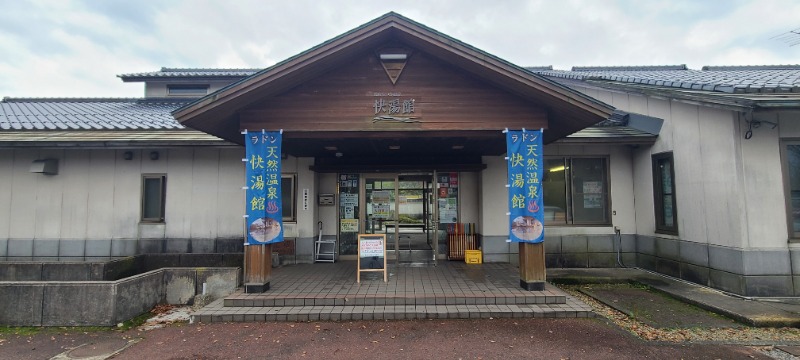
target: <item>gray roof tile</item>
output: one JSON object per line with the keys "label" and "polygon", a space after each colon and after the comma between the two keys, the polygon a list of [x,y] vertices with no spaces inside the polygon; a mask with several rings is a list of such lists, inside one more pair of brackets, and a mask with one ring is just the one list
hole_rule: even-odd
{"label": "gray roof tile", "polygon": [[160,71],[122,74],[116,75],[124,81],[140,81],[150,79],[183,78],[242,78],[250,76],[264,69],[244,68],[171,68],[162,67]]}
{"label": "gray roof tile", "polygon": [[50,99],[6,98],[0,101],[0,129],[9,130],[88,130],[92,129],[123,130],[162,129],[184,129],[172,116],[171,112],[186,103],[181,101],[169,100],[115,99],[64,99],[54,98]]}
{"label": "gray roof tile", "polygon": [[800,92],[800,65],[729,66],[706,66],[701,70],[692,70],[683,65],[671,66],[608,67],[573,67],[572,71],[558,70],[530,70],[536,73],[549,77],[582,80],[600,80],[630,83],[647,84],[671,88],[678,88],[731,93],[777,93]]}

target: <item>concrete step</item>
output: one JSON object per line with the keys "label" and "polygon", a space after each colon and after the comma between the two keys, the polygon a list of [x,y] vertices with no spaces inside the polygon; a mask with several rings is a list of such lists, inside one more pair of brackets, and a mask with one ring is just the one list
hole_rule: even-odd
{"label": "concrete step", "polygon": [[561,318],[596,317],[589,306],[571,297],[563,304],[518,304],[500,305],[496,304],[472,305],[406,305],[360,306],[351,305],[337,306],[226,307],[223,300],[218,300],[207,306],[194,312],[191,316],[191,321],[207,323],[220,322],[302,321],[330,321],[375,320],[430,319],[520,318]]}
{"label": "concrete step", "polygon": [[486,293],[465,294],[423,293],[410,293],[406,295],[388,294],[369,294],[347,293],[309,294],[305,295],[295,294],[288,295],[278,294],[245,294],[241,290],[223,299],[224,307],[237,307],[241,308],[256,307],[338,306],[399,306],[454,305],[540,305],[564,304],[567,302],[567,298],[563,292],[550,291],[548,286],[545,291],[522,294]]}

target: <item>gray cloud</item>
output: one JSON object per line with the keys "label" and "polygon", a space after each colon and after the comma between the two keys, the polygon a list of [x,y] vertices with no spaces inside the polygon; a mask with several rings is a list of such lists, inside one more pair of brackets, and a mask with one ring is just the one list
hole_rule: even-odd
{"label": "gray cloud", "polygon": [[791,47],[769,38],[799,26],[795,14],[800,13],[800,3],[789,0],[765,1],[729,0],[617,1],[568,0],[557,2],[540,0],[522,1],[503,0],[493,1],[404,1],[392,7],[379,2],[347,0],[332,2],[309,1],[202,0],[84,1],[41,0],[37,1],[0,0],[0,96],[141,96],[141,84],[123,84],[115,74],[154,70],[162,67],[265,67],[285,59],[390,11],[394,11],[518,65],[551,65],[564,69],[577,65],[649,65],[685,63],[694,68],[709,64],[756,64],[797,63],[800,46]]}

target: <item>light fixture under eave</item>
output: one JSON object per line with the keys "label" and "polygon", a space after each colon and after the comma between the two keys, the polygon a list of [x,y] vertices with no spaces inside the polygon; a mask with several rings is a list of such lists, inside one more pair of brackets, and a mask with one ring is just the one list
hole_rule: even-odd
{"label": "light fixture under eave", "polygon": [[454,150],[460,150],[464,149],[464,145],[453,145],[451,148]]}
{"label": "light fixture under eave", "polygon": [[398,145],[390,145],[388,148],[391,150],[399,150],[400,148],[400,146]]}
{"label": "light fixture under eave", "polygon": [[563,171],[567,168],[565,166],[561,165],[562,166],[557,166],[549,169],[549,172],[556,172]]}
{"label": "light fixture under eave", "polygon": [[406,60],[407,58],[407,54],[380,54],[380,59],[386,61],[397,61]]}
{"label": "light fixture under eave", "polygon": [[324,146],[324,149],[328,151],[336,151],[339,149],[335,146]]}

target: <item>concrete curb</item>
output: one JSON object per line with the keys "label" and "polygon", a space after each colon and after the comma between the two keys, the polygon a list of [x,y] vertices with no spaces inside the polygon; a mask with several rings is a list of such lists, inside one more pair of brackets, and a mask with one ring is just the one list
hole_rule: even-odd
{"label": "concrete curb", "polygon": [[800,305],[780,301],[768,302],[755,299],[735,296],[713,289],[666,276],[635,268],[576,268],[574,269],[548,269],[548,276],[550,281],[566,283],[614,283],[635,282],[642,283],[682,301],[731,318],[748,325],[759,327],[800,327]]}

